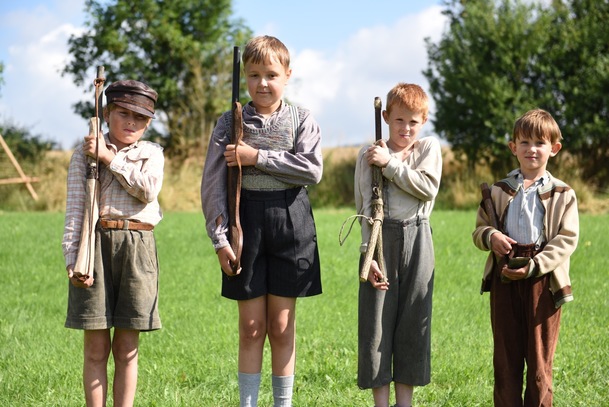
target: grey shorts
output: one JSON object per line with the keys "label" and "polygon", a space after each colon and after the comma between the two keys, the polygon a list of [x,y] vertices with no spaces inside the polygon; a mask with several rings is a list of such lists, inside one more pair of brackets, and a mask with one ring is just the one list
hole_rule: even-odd
{"label": "grey shorts", "polygon": [[434,272],[435,263],[433,245],[429,220],[421,218],[404,221],[397,221],[386,219],[383,223],[383,250],[386,266],[386,270],[390,285],[388,291],[379,291],[372,287],[369,282],[360,283],[358,311],[358,386],[363,389],[374,388],[386,385],[393,381],[414,386],[422,386],[430,383],[431,359],[431,321]]}
{"label": "grey shorts", "polygon": [[97,228],[96,233],[96,254],[94,272],[94,284],[88,288],[76,288],[69,282],[67,315],[65,327],[69,328],[89,330],[107,329],[111,327],[144,331],[156,330],[162,327],[158,312],[158,278],[159,272],[155,238],[152,231],[110,230]]}

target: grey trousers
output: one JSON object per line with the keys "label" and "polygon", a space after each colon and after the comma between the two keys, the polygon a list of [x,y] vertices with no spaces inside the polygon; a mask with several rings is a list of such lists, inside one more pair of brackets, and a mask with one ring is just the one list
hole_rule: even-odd
{"label": "grey trousers", "polygon": [[375,388],[388,384],[393,381],[414,386],[422,386],[430,383],[431,359],[431,322],[433,283],[435,262],[431,229],[428,218],[417,218],[404,221],[385,220],[383,224],[383,250],[386,266],[385,268],[390,285],[387,291],[376,290],[369,282],[360,282],[358,312],[358,386],[363,389]]}

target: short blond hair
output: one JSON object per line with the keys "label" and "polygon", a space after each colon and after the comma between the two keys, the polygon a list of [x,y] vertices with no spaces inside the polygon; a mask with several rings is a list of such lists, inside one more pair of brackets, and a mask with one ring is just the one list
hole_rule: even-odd
{"label": "short blond hair", "polygon": [[288,69],[290,65],[290,55],[288,49],[281,41],[274,37],[266,35],[252,38],[245,46],[242,59],[244,65],[250,62],[257,64],[262,64],[270,62],[274,58],[283,66]]}
{"label": "short blond hair", "polygon": [[529,139],[537,137],[543,140],[548,140],[553,144],[562,141],[562,135],[559,127],[557,123],[550,113],[542,109],[534,109],[528,111],[516,120],[512,134],[512,141],[516,141],[519,139]]}
{"label": "short blond hair", "polygon": [[394,106],[402,106],[413,112],[422,114],[423,120],[427,119],[429,107],[429,99],[427,95],[419,85],[404,83],[399,83],[388,92],[386,109],[389,114]]}

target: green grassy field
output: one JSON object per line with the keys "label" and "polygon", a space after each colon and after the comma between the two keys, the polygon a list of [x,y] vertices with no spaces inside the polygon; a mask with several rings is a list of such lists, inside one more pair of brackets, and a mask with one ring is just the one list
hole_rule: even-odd
{"label": "green grassy field", "polygon": [[[167,213],[156,231],[161,268],[160,309],[164,328],[158,332],[141,334],[140,367],[136,406],[239,406],[236,376],[237,344],[236,304],[220,296],[220,273],[213,251],[204,231],[203,218],[199,213]],[[63,213],[0,213],[0,406],[84,406],[81,382],[82,332],[64,329],[67,285],[61,251]],[[436,211],[432,217],[437,262],[435,282],[432,341],[432,383],[415,391],[415,406],[492,406],[492,344],[488,311],[488,295],[478,295],[485,254],[474,248],[470,238],[474,220],[474,212]],[[343,247],[338,244],[338,233],[342,223],[353,211],[325,209],[315,212],[321,252],[324,295],[299,300],[297,310],[297,361],[294,406],[372,406],[370,392],[357,389],[356,376],[358,259],[357,248],[360,228],[356,226]],[[604,406],[609,398],[609,272],[607,233],[609,215],[581,215],[581,239],[572,264],[572,279],[575,301],[565,306],[554,369],[555,407]],[[272,406],[269,356],[267,347],[260,398],[260,406]]]}

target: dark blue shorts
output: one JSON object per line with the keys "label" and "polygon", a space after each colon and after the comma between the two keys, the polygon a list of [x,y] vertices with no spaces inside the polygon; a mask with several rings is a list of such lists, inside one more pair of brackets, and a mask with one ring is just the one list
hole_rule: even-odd
{"label": "dark blue shorts", "polygon": [[317,237],[313,215],[306,188],[300,187],[292,189],[277,191],[263,191],[241,190],[240,216],[243,233],[243,248],[241,260],[242,271],[238,276],[229,277],[223,273],[222,296],[237,300],[246,300],[269,294],[285,297],[304,297],[317,295],[322,293]]}

